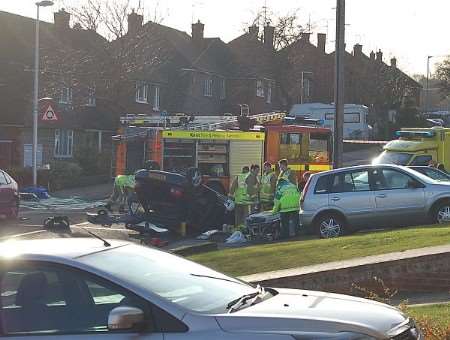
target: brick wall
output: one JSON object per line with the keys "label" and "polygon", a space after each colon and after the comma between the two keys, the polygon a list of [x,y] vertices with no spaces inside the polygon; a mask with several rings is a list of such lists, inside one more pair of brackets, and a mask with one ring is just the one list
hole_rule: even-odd
{"label": "brick wall", "polygon": [[265,280],[263,274],[255,281],[256,276],[248,276],[243,279],[259,283],[265,286],[301,289],[316,290],[358,295],[358,290],[355,290],[354,285],[375,291],[380,289],[380,284],[375,281],[375,277],[382,280],[386,286],[392,289],[396,289],[400,292],[434,292],[439,291],[450,292],[450,251],[413,257],[408,257],[401,259],[370,263],[327,270],[309,271],[305,269],[303,273],[281,276],[268,274]]}

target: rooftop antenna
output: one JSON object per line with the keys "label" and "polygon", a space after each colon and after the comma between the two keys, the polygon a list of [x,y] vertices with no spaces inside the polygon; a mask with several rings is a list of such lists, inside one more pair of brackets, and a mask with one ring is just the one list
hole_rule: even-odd
{"label": "rooftop antenna", "polygon": [[309,14],[309,18],[307,28],[308,33],[311,33],[311,14]]}
{"label": "rooftop antenna", "polygon": [[198,7],[196,6],[201,7],[203,4],[204,3],[198,0],[192,0],[192,11],[191,24],[195,23],[194,22],[194,19],[195,11],[197,8]]}
{"label": "rooftop antenna", "polygon": [[264,21],[263,23],[265,27],[268,24],[267,19],[267,0],[265,0],[264,3],[263,9],[264,11]]}

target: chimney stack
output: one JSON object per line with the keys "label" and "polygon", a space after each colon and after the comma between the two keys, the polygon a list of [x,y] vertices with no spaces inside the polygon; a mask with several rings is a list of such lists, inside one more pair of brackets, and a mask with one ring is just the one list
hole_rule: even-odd
{"label": "chimney stack", "polygon": [[370,54],[370,58],[371,60],[375,60],[375,54],[373,50],[372,50]]}
{"label": "chimney stack", "polygon": [[201,20],[198,20],[197,23],[193,23],[192,26],[192,40],[195,46],[200,47],[202,46],[204,38],[204,24],[199,21]]}
{"label": "chimney stack", "polygon": [[131,35],[136,35],[142,27],[143,21],[143,15],[136,14],[133,8],[132,13],[131,12],[128,16],[128,34]]}
{"label": "chimney stack", "polygon": [[358,57],[362,56],[363,52],[362,54],[362,47],[364,47],[360,44],[355,44],[354,46],[353,53],[355,57]]}
{"label": "chimney stack", "polygon": [[390,61],[391,63],[391,67],[396,68],[397,68],[397,60],[394,56],[393,59],[392,57]]}
{"label": "chimney stack", "polygon": [[310,41],[310,33],[304,32],[302,32],[301,35],[301,39],[305,42],[309,43]]}
{"label": "chimney stack", "polygon": [[378,62],[382,62],[383,60],[383,51],[382,53],[381,48],[376,54],[376,59]]}
{"label": "chimney stack", "polygon": [[57,12],[54,13],[54,23],[55,27],[58,32],[62,32],[66,31],[70,29],[70,13],[66,12],[64,8],[63,8]]}
{"label": "chimney stack", "polygon": [[249,34],[252,39],[257,39],[259,34],[259,27],[256,25],[251,25],[253,26],[249,26],[248,31],[249,29]]}
{"label": "chimney stack", "polygon": [[321,51],[319,52],[325,53],[326,49],[326,34],[322,33],[318,33],[317,36],[317,48]]}
{"label": "chimney stack", "polygon": [[273,26],[267,25],[264,28],[264,45],[269,48],[272,49],[274,48],[274,33],[275,29]]}

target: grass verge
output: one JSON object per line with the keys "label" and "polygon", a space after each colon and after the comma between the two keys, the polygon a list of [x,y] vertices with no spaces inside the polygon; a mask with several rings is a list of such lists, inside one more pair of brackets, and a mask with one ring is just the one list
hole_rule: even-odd
{"label": "grass verge", "polygon": [[233,276],[239,276],[270,271],[292,268],[362,257],[425,247],[450,244],[450,226],[444,226],[424,226],[369,233],[359,234],[341,238],[320,240],[310,238],[301,240],[260,245],[241,248],[236,248],[200,254],[188,257],[192,260]]}
{"label": "grass verge", "polygon": [[441,327],[450,327],[450,302],[445,304],[437,304],[421,306],[411,307],[406,307],[406,312],[415,319],[420,320],[431,320],[436,326]]}

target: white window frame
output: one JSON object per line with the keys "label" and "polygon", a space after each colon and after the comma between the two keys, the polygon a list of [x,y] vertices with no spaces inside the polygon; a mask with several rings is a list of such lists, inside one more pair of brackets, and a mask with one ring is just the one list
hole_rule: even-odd
{"label": "white window frame", "polygon": [[93,85],[88,88],[88,97],[87,106],[94,107],[96,106],[96,89],[95,85]]}
{"label": "white window frame", "polygon": [[264,98],[265,96],[264,85],[264,81],[262,79],[258,79],[257,81],[256,79],[256,96],[259,97]]}
{"label": "white window frame", "polygon": [[64,86],[61,90],[59,103],[64,104],[71,104],[72,102],[73,96],[73,92],[71,87]]}
{"label": "white window frame", "polygon": [[[57,129],[56,128],[55,133],[54,156],[57,158],[72,158],[73,156],[74,131],[70,129]],[[65,143],[66,147],[66,150],[61,150],[61,139],[65,137],[66,139]],[[66,135],[65,136],[61,136],[63,131]]]}
{"label": "white window frame", "polygon": [[153,105],[153,110],[155,111],[159,111],[160,109],[160,87],[158,86],[154,86],[154,90]]}
{"label": "white window frame", "polygon": [[267,104],[271,104],[272,102],[272,83],[270,80],[268,83],[267,89],[267,93],[266,102]]}
{"label": "white window frame", "polygon": [[148,84],[147,84],[143,81],[138,81],[136,82],[136,86],[135,99],[137,103],[149,104],[148,103]]}
{"label": "white window frame", "polygon": [[213,80],[210,78],[204,80],[204,88],[203,95],[206,97],[212,97],[213,95]]}
{"label": "white window frame", "polygon": [[220,99],[222,100],[226,99],[226,80],[225,78],[221,78],[220,81]]}

